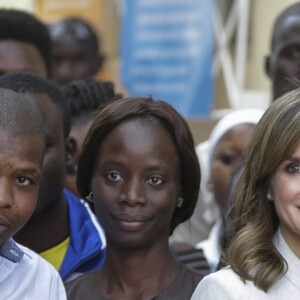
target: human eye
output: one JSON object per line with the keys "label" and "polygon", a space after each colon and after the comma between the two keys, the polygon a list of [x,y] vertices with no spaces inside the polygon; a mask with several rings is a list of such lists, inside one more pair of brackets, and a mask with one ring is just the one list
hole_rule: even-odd
{"label": "human eye", "polygon": [[27,186],[34,183],[35,182],[31,179],[23,176],[20,176],[16,178],[16,183],[21,186]]}
{"label": "human eye", "polygon": [[291,46],[293,47],[289,47],[283,51],[283,55],[291,59],[299,59],[300,57],[300,48],[297,46]]}
{"label": "human eye", "polygon": [[123,179],[121,175],[117,172],[113,171],[109,172],[106,175],[106,179],[111,182],[113,183],[117,183],[122,181]]}
{"label": "human eye", "polygon": [[219,156],[220,161],[224,164],[226,165],[230,165],[235,163],[238,159],[238,156],[234,154],[223,154]]}
{"label": "human eye", "polygon": [[152,176],[147,179],[147,183],[148,183],[153,186],[159,186],[163,184],[164,182],[165,181],[161,178],[157,176]]}
{"label": "human eye", "polygon": [[290,174],[299,174],[300,172],[300,164],[298,163],[291,163],[287,165],[285,169],[286,169],[286,171]]}

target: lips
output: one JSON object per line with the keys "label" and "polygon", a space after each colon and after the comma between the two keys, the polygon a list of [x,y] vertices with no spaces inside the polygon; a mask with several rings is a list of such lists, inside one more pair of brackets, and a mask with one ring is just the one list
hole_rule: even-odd
{"label": "lips", "polygon": [[113,219],[117,221],[117,225],[122,229],[128,231],[136,231],[142,229],[152,217],[151,216],[138,214],[132,213],[122,213],[116,212],[118,213],[112,213],[111,215]]}

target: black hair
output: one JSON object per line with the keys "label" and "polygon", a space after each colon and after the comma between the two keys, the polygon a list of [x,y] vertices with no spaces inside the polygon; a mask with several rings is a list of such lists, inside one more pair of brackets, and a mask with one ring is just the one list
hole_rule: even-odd
{"label": "black hair", "polygon": [[53,40],[60,37],[67,35],[75,39],[85,43],[92,52],[96,55],[99,53],[99,49],[101,49],[101,40],[99,35],[98,37],[94,30],[88,22],[80,18],[76,17],[68,17],[55,23],[50,26],[50,34]]}
{"label": "black hair", "polygon": [[27,135],[40,136],[43,140],[44,143],[46,143],[46,134],[44,124],[40,113],[36,107],[29,101],[23,96],[13,91],[4,88],[0,88],[0,128],[8,131],[13,137],[17,137],[23,135]]}
{"label": "black hair", "polygon": [[271,48],[273,51],[276,47],[277,42],[277,36],[278,32],[280,32],[282,24],[288,16],[296,15],[300,17],[300,3],[298,2],[289,6],[278,15],[275,21],[273,28],[271,42]]}
{"label": "black hair", "polygon": [[48,77],[51,77],[52,63],[52,43],[48,29],[45,25],[34,16],[24,11],[0,9],[0,40],[8,39],[20,41],[29,43],[35,46],[40,54],[43,61],[44,61],[46,69],[47,69]]}
{"label": "black hair", "polygon": [[12,90],[18,93],[24,94],[27,93],[39,93],[47,95],[51,100],[60,110],[62,114],[64,129],[63,127],[65,139],[69,135],[70,129],[70,120],[68,111],[66,103],[62,93],[58,86],[46,79],[38,75],[28,72],[13,72],[4,75],[0,77],[0,87]]}
{"label": "black hair", "polygon": [[111,82],[92,79],[88,79],[76,80],[70,83],[62,88],[62,91],[67,104],[71,122],[72,125],[90,120],[94,115],[99,106],[105,102],[118,97],[114,90],[114,84]]}
{"label": "black hair", "polygon": [[181,115],[171,106],[163,101],[156,101],[150,98],[134,97],[130,97],[104,103],[98,111],[93,124],[90,129],[85,141],[79,160],[78,166],[77,185],[81,196],[85,198],[90,192],[90,186],[95,165],[96,153],[106,137],[115,127],[124,122],[130,120],[152,120],[156,122],[169,132],[174,142],[180,161],[181,182],[183,202],[182,207],[176,207],[172,220],[170,228],[171,235],[176,226],[190,218],[193,213],[198,197],[201,176],[199,164],[195,149],[193,138],[191,132],[187,123]]}

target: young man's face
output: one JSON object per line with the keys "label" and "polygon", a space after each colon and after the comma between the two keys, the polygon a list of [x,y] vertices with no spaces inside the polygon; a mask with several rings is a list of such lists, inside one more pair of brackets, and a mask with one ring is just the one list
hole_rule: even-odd
{"label": "young man's face", "polygon": [[293,81],[300,80],[300,21],[298,13],[297,15],[289,15],[281,22],[279,30],[275,32],[273,49],[271,55],[267,59],[267,63],[266,70],[272,81],[273,95],[273,100],[298,87]]}
{"label": "young man's face", "polygon": [[39,183],[41,175],[41,168],[44,155],[44,142],[40,136],[24,135],[15,137],[8,131],[0,128],[0,213],[0,246],[20,229],[21,229],[31,216],[35,207],[39,189]]}
{"label": "young man's face", "polygon": [[25,95],[32,103],[36,105],[42,116],[46,129],[47,142],[46,145],[46,152],[42,167],[42,174],[37,206],[34,215],[41,213],[54,203],[61,200],[63,193],[65,174],[65,166],[66,162],[65,157],[65,143],[63,121],[63,116],[59,107],[50,99],[48,95],[39,93],[26,93]]}
{"label": "young man's face", "polygon": [[0,75],[16,71],[29,71],[35,73],[44,77],[47,77],[47,71],[46,66],[40,54],[36,48],[31,44],[14,40],[0,40]]}

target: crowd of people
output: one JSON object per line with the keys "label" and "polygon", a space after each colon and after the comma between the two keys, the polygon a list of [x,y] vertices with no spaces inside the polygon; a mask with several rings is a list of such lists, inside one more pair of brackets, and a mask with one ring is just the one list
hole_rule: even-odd
{"label": "crowd of people", "polygon": [[[232,111],[220,119],[212,131],[208,140],[196,146],[186,120],[168,103],[148,97],[127,97],[117,93],[113,82],[92,78],[101,70],[105,58],[99,38],[87,21],[76,18],[67,18],[48,27],[35,16],[24,11],[0,9],[0,168],[0,299],[40,299],[59,300],[68,299],[177,300],[218,299],[300,299],[300,87],[299,83],[300,45],[300,2],[286,8],[276,19],[271,39],[271,50],[265,61],[266,72],[272,82],[273,101],[265,112],[258,109],[241,109]],[[212,204],[215,222],[204,227],[204,203]]]}

